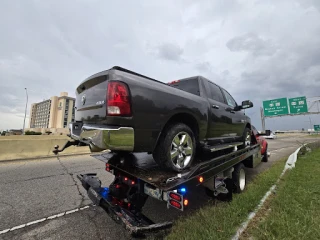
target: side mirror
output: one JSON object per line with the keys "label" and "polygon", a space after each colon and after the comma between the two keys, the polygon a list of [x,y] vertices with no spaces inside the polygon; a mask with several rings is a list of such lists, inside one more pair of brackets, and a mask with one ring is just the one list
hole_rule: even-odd
{"label": "side mirror", "polygon": [[249,100],[246,100],[242,102],[241,109],[253,108],[251,107],[253,107],[253,103]]}

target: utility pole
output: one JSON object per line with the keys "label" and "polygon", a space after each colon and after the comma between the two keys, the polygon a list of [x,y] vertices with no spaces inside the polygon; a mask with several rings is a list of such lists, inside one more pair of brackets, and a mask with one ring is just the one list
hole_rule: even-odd
{"label": "utility pole", "polygon": [[263,108],[261,106],[260,109],[261,118],[262,128],[262,132],[265,132],[265,117],[263,112]]}
{"label": "utility pole", "polygon": [[309,115],[310,128],[311,129],[313,129],[311,118]]}
{"label": "utility pole", "polygon": [[28,100],[28,95],[27,88],[25,88],[26,94],[26,101],[25,112],[24,119],[23,130],[22,134],[26,133],[25,132],[25,123],[27,110]]}

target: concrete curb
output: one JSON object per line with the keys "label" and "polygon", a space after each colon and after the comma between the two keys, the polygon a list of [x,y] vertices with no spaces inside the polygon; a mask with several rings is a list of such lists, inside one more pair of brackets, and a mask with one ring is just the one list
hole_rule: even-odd
{"label": "concrete curb", "polygon": [[0,159],[0,164],[3,163],[15,162],[24,161],[30,161],[42,159],[48,159],[60,157],[69,157],[85,155],[90,155],[93,153],[75,153],[73,154],[61,154],[49,156],[38,156],[27,158],[8,159],[3,159],[5,160]]}
{"label": "concrete curb", "polygon": [[307,145],[308,144],[303,144],[303,145],[290,155],[287,160],[284,168],[282,172],[276,182],[268,191],[260,201],[256,208],[255,208],[253,212],[249,213],[249,214],[246,221],[241,224],[236,233],[231,239],[234,240],[238,240],[241,235],[247,228],[251,220],[255,217],[257,213],[271,194],[271,193],[275,191],[277,186],[281,179],[288,169],[291,169],[295,167],[295,164],[297,160],[297,155],[302,147]]}

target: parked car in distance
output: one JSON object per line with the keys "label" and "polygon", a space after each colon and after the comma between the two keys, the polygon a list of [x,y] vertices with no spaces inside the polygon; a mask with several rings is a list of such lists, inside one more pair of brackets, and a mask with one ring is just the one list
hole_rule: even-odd
{"label": "parked car in distance", "polygon": [[271,131],[270,134],[271,135],[264,135],[264,138],[269,139],[276,139],[277,137],[277,135]]}
{"label": "parked car in distance", "polygon": [[262,161],[267,162],[268,162],[268,156],[269,158],[268,151],[268,143],[265,138],[265,136],[261,135],[253,125],[251,126],[253,134],[255,137],[257,141],[257,143],[259,143],[261,147],[261,149]]}
{"label": "parked car in distance", "polygon": [[197,149],[210,149],[214,151],[221,149],[226,145],[245,146],[251,143],[251,120],[242,110],[253,106],[252,101],[246,100],[239,106],[232,96],[223,88],[203,77],[197,76],[174,81],[167,84],[117,66],[96,74],[88,78],[79,85],[76,90],[75,122],[70,124],[70,137],[90,146],[92,152],[109,149],[114,152],[148,152],[153,154],[153,158],[161,166],[179,172],[189,167],[193,162]]}

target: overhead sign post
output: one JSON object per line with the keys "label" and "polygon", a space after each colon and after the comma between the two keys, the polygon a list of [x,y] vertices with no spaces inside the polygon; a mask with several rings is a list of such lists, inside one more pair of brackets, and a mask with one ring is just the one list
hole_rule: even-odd
{"label": "overhead sign post", "polygon": [[320,125],[314,125],[314,131],[318,131],[316,132],[320,131]]}
{"label": "overhead sign post", "polygon": [[303,97],[301,97],[289,98],[289,100],[290,114],[294,114],[307,113],[308,111],[307,103],[306,98],[304,95]]}
{"label": "overhead sign post", "polygon": [[287,98],[278,98],[280,99],[275,99],[271,100],[263,101],[263,105],[264,115],[266,117],[274,116],[285,115],[289,114],[289,110]]}

